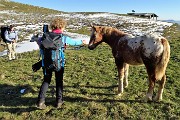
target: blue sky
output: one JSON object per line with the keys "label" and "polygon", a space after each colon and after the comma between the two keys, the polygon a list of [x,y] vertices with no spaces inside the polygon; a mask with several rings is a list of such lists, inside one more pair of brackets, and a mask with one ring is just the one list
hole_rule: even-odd
{"label": "blue sky", "polygon": [[179,15],[180,9],[180,0],[11,0],[13,1],[27,4],[44,7],[53,9],[66,12],[107,12],[114,13],[125,14],[130,12],[133,10],[135,10],[135,12],[140,13],[146,12],[147,13],[156,13],[159,17],[158,19],[162,20],[166,19],[180,20],[180,13]]}

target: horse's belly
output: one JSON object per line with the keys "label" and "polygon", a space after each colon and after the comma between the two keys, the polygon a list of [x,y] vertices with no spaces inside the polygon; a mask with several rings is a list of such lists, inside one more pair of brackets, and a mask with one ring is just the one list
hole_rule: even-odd
{"label": "horse's belly", "polygon": [[127,64],[132,65],[143,65],[143,63],[133,62],[127,62]]}
{"label": "horse's belly", "polygon": [[139,56],[128,55],[124,57],[124,62],[131,65],[142,65],[143,63],[143,62],[140,56],[138,57]]}

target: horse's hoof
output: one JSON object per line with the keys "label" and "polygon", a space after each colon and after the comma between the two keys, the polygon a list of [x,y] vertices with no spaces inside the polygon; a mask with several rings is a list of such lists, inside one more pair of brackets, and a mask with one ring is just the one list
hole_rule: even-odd
{"label": "horse's hoof", "polygon": [[162,101],[162,98],[155,97],[154,99],[153,97],[153,101],[158,102]]}
{"label": "horse's hoof", "polygon": [[117,96],[120,97],[122,96],[122,93],[118,93]]}
{"label": "horse's hoof", "polygon": [[128,87],[128,83],[124,83],[124,88],[127,88]]}
{"label": "horse's hoof", "polygon": [[152,98],[146,96],[144,100],[144,102],[152,101]]}

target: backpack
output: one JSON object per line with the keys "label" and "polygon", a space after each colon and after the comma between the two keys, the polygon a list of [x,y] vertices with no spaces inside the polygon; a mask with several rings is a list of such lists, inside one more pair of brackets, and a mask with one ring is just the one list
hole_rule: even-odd
{"label": "backpack", "polygon": [[63,44],[62,37],[64,35],[60,34],[59,34],[51,32],[47,32],[43,34],[40,50],[40,53],[42,57],[42,66],[44,71],[44,75],[47,69],[49,70],[56,71],[60,71],[63,66],[64,68],[65,61],[64,50],[65,40],[64,38],[64,42]]}
{"label": "backpack", "polygon": [[5,44],[7,40],[5,38],[5,31],[9,31],[9,27],[7,26],[2,26],[1,29],[1,37],[4,43],[5,41]]}

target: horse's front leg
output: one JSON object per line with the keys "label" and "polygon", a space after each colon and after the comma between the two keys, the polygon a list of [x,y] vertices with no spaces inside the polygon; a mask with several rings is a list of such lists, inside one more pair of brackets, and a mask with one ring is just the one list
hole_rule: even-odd
{"label": "horse's front leg", "polygon": [[119,61],[116,59],[115,61],[117,66],[118,72],[118,96],[121,96],[123,92],[124,87],[123,83],[124,77],[124,63]]}
{"label": "horse's front leg", "polygon": [[129,64],[124,64],[124,88],[127,88],[128,86],[128,80],[129,68]]}

